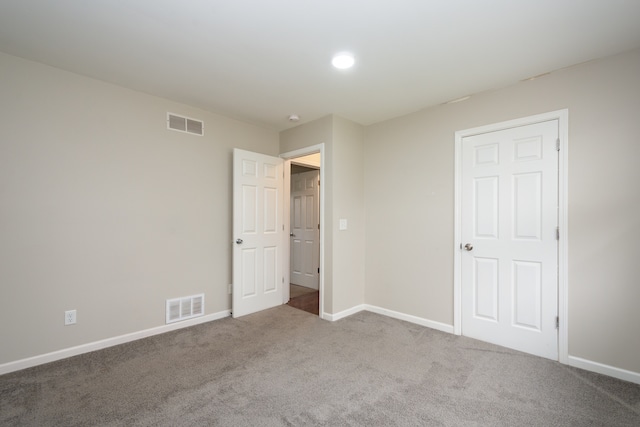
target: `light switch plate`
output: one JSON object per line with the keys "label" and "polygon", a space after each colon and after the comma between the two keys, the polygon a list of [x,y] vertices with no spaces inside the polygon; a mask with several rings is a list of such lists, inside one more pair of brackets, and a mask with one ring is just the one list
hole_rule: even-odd
{"label": "light switch plate", "polygon": [[347,228],[348,222],[347,224],[347,219],[339,219],[339,230],[347,230]]}

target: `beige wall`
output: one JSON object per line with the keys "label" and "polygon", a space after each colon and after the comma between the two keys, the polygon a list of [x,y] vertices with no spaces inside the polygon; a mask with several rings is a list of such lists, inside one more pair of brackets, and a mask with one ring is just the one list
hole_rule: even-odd
{"label": "beige wall", "polygon": [[[325,181],[325,223],[321,225],[321,231],[324,235],[324,312],[332,315],[362,304],[364,300],[364,168],[364,164],[362,155],[364,131],[362,126],[342,118],[330,115],[318,120],[281,132],[280,137],[280,151],[284,153],[322,143],[325,143],[325,157],[322,161],[322,171]],[[348,230],[338,231],[338,218],[348,219]]]}
{"label": "beige wall", "polygon": [[332,281],[333,273],[333,236],[331,232],[333,221],[330,213],[333,208],[332,188],[333,176],[333,165],[331,160],[333,149],[333,116],[327,116],[312,122],[303,124],[287,130],[280,133],[280,153],[286,153],[324,143],[324,158],[321,159],[322,165],[321,173],[324,177],[325,193],[324,207],[326,214],[324,218],[324,223],[321,223],[321,232],[324,238],[323,256],[324,264],[323,278],[324,284],[323,293],[324,312],[333,313],[333,286]]}
{"label": "beige wall", "polygon": [[[639,309],[640,291],[636,244],[640,239],[640,170],[634,163],[640,155],[640,50],[473,97],[462,103],[436,107],[364,128],[334,115],[285,131],[280,134],[189,107],[2,54],[0,58],[0,285],[0,364],[164,324],[164,299],[205,292],[208,315],[231,308],[226,286],[231,280],[231,148],[236,147],[273,155],[325,142],[325,312],[336,314],[364,303],[447,324],[453,323],[454,131],[555,110],[569,108],[569,355],[640,373]],[[205,120],[205,138],[166,130],[165,113],[169,111]],[[78,309],[78,325],[63,327],[63,311]],[[349,219],[349,230],[338,231],[339,218]]]}
{"label": "beige wall", "polygon": [[[231,309],[227,286],[231,281],[231,163],[233,146],[277,156],[279,142],[277,133],[182,105],[9,56],[0,53],[0,338],[0,364],[165,324],[164,299],[205,292],[207,314]],[[201,119],[205,122],[205,137],[200,137],[166,130],[166,111]],[[78,321],[76,326],[63,327],[63,311],[76,308]]]}
{"label": "beige wall", "polygon": [[365,303],[448,324],[453,324],[454,131],[565,108],[569,110],[568,190],[569,230],[569,355],[640,373],[640,335],[636,332],[640,324],[640,265],[636,245],[640,238],[640,168],[635,164],[640,155],[640,50],[554,73],[534,81],[523,82],[502,90],[478,95],[465,102],[440,106],[367,127],[365,141],[366,261]]}
{"label": "beige wall", "polygon": [[[333,166],[333,208],[330,214],[333,218],[333,313],[339,313],[364,303],[364,283],[365,243],[364,204],[364,164],[363,155],[364,131],[363,127],[355,123],[339,117],[334,117],[333,148],[332,162]],[[347,230],[339,230],[339,219],[347,219]]]}

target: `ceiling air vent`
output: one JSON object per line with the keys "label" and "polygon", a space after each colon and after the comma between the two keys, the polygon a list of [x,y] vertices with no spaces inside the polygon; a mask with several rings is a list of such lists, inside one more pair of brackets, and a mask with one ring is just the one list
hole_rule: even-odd
{"label": "ceiling air vent", "polygon": [[197,135],[203,136],[204,132],[204,125],[202,121],[178,115],[171,113],[167,113],[167,125],[168,129]]}
{"label": "ceiling air vent", "polygon": [[167,324],[204,315],[204,294],[200,294],[181,298],[166,300],[166,322]]}

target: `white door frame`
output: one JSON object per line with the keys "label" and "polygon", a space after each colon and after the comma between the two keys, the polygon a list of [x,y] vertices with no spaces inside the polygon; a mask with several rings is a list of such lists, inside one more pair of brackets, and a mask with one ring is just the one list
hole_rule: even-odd
{"label": "white door frame", "polygon": [[551,112],[459,131],[455,132],[455,210],[454,255],[454,334],[462,335],[461,261],[462,251],[461,231],[462,221],[461,211],[462,183],[462,141],[465,137],[557,119],[559,123],[559,138],[560,142],[558,184],[559,205],[558,210],[559,239],[558,254],[558,314],[559,318],[558,343],[559,362],[568,364],[568,222],[568,200],[567,196],[568,184],[568,109]]}
{"label": "white door frame", "polygon": [[[285,230],[290,230],[290,169],[291,159],[317,153],[320,153],[320,240],[320,260],[319,291],[319,317],[324,320],[324,249],[325,245],[324,241],[325,219],[325,167],[326,163],[325,154],[325,143],[319,144],[280,154],[281,158],[285,159],[284,205],[284,224]],[[289,283],[290,279],[290,240],[288,237],[285,242],[285,253],[283,257],[283,270],[285,277],[285,283]],[[287,286],[284,293],[284,303],[288,302],[289,298],[289,287]]]}

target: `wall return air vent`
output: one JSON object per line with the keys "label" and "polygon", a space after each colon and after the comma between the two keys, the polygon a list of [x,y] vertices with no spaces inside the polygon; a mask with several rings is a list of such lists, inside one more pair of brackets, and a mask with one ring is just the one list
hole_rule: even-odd
{"label": "wall return air vent", "polygon": [[204,124],[202,121],[182,116],[172,113],[167,113],[167,127],[168,129],[192,134],[202,136],[204,135]]}
{"label": "wall return air vent", "polygon": [[166,300],[166,324],[201,316],[204,314],[204,294]]}

